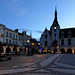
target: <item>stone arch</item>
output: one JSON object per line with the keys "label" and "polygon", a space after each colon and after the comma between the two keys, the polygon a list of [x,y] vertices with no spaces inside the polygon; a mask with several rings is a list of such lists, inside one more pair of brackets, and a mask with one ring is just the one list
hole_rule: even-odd
{"label": "stone arch", "polygon": [[17,48],[15,47],[14,46],[13,51],[17,51]]}
{"label": "stone arch", "polygon": [[54,46],[52,47],[57,47],[58,45],[58,41],[56,40],[54,40],[52,44]]}
{"label": "stone arch", "polygon": [[25,53],[26,52],[26,48],[24,48]]}
{"label": "stone arch", "polygon": [[2,42],[0,40],[0,45],[2,45]]}
{"label": "stone arch", "polygon": [[72,53],[72,49],[69,48],[67,51],[67,53]]}
{"label": "stone arch", "polygon": [[61,53],[65,53],[65,49],[63,47],[61,50]]}
{"label": "stone arch", "polygon": [[14,47],[13,50],[17,56],[17,49],[18,48]]}
{"label": "stone arch", "polygon": [[58,52],[57,51],[57,49],[54,49],[54,53]]}
{"label": "stone arch", "polygon": [[10,53],[11,52],[11,48],[9,47],[6,48],[6,53]]}
{"label": "stone arch", "polygon": [[51,49],[47,49],[47,53],[51,53]]}
{"label": "stone arch", "polygon": [[35,53],[35,48],[32,48],[31,52],[34,53]]}
{"label": "stone arch", "polygon": [[23,48],[20,47],[19,50],[22,51],[23,51]]}
{"label": "stone arch", "polygon": [[5,51],[4,50],[2,46],[0,48],[0,55],[1,53],[1,52]]}
{"label": "stone arch", "polygon": [[46,51],[43,47],[42,52],[42,53],[46,53]]}

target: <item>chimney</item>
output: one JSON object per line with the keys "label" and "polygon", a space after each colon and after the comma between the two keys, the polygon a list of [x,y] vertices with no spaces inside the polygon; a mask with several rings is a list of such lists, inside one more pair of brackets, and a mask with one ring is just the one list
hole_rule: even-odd
{"label": "chimney", "polygon": [[26,35],[26,31],[24,31],[25,36]]}
{"label": "chimney", "polygon": [[21,33],[26,35],[26,31],[24,31]]}
{"label": "chimney", "polygon": [[15,29],[16,32],[18,32],[18,29]]}

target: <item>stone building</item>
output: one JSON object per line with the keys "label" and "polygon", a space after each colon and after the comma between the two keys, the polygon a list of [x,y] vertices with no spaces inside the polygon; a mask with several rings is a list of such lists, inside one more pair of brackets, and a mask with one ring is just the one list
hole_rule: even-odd
{"label": "stone building", "polygon": [[41,36],[40,41],[40,45],[45,51],[46,49],[46,52],[49,50],[55,53],[56,52],[62,51],[60,52],[65,53],[65,52],[70,53],[74,53],[75,51],[75,36],[74,31],[75,33],[75,28],[68,28],[60,29],[60,26],[57,19],[57,11],[55,8],[55,17],[53,23],[50,28],[50,29],[49,31],[46,27],[42,35]]}
{"label": "stone building", "polygon": [[[29,46],[31,46],[31,41],[30,43],[31,36],[27,35],[26,36],[26,31],[24,31],[21,33],[18,32],[18,29],[12,30],[8,28],[4,27],[6,26],[2,24],[0,24],[0,42],[1,46],[0,44],[0,50],[2,50],[3,48],[4,52],[5,52],[9,50],[12,51],[15,49],[18,50],[19,48],[23,48],[28,45]],[[15,47],[14,48],[14,46],[15,46]]]}

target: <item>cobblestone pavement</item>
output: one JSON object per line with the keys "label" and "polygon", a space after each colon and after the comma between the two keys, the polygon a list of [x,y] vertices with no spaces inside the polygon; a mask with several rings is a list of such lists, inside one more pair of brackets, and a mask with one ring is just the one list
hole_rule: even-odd
{"label": "cobblestone pavement", "polygon": [[[75,60],[75,54],[62,54],[59,61],[57,62],[60,63],[71,65],[75,66],[75,62],[74,64]],[[68,60],[68,58],[69,58],[69,59]]]}
{"label": "cobblestone pavement", "polygon": [[18,56],[20,55],[16,56],[12,56],[11,59],[12,60],[7,60],[0,62],[0,69],[7,69],[11,68],[11,67],[16,65],[25,64],[34,63],[45,59],[50,57],[54,55],[55,54],[35,54],[37,55],[29,56]]}
{"label": "cobblestone pavement", "polygon": [[68,75],[73,75],[74,74],[75,75],[75,68],[73,68],[69,67],[69,68],[64,66],[60,66],[60,62],[59,64],[58,62],[63,55],[59,54],[42,54],[40,55],[26,56],[16,56],[12,57],[12,60],[8,61],[6,61],[0,62],[0,74],[9,75],[65,75],[63,74]]}

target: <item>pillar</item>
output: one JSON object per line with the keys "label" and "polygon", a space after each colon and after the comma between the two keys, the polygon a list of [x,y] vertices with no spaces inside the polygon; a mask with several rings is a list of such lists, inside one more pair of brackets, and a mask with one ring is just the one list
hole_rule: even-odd
{"label": "pillar", "polygon": [[11,47],[11,51],[13,51],[13,47]]}
{"label": "pillar", "polygon": [[6,53],[6,47],[2,47],[4,48],[4,52]]}

